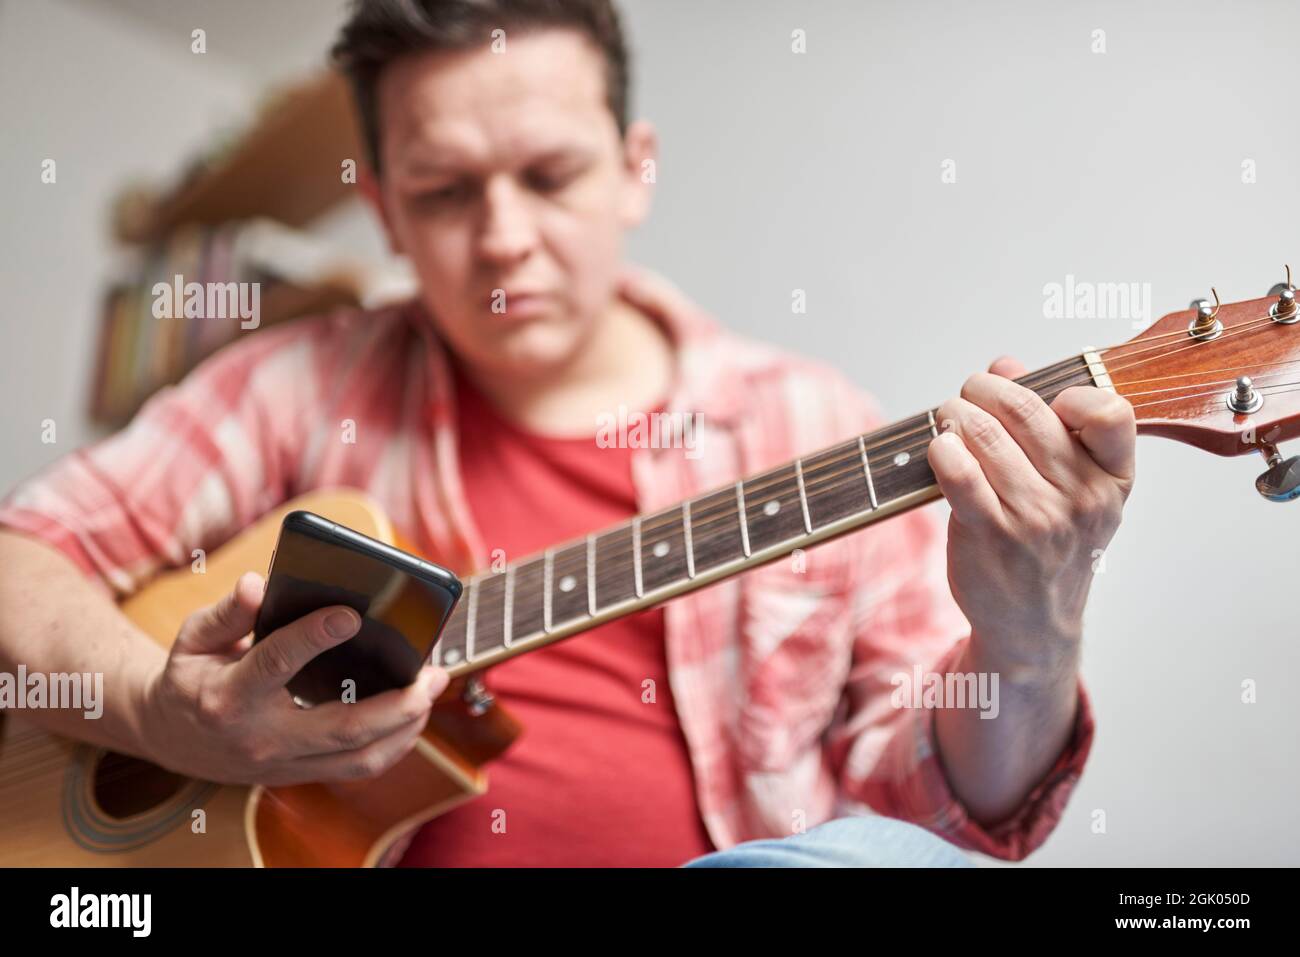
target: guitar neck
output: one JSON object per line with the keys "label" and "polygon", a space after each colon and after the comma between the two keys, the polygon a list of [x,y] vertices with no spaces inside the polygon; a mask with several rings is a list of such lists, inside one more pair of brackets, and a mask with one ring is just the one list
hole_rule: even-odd
{"label": "guitar neck", "polygon": [[[932,409],[681,503],[507,564],[501,570],[472,576],[432,655],[455,678],[633,613],[834,538],[941,497],[925,450],[940,428]],[[1111,386],[1098,354],[1087,352],[1016,380],[1049,401],[1066,388],[1076,385]]]}

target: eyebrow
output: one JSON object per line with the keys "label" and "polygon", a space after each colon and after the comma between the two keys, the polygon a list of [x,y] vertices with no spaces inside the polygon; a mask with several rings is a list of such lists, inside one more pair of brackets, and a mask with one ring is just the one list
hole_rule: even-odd
{"label": "eyebrow", "polygon": [[[403,175],[415,178],[462,174],[464,170],[459,166],[448,162],[417,155],[397,165],[396,169]],[[548,147],[529,157],[521,164],[521,168],[529,167],[572,158],[588,158],[593,152],[588,146],[578,144],[566,144]]]}

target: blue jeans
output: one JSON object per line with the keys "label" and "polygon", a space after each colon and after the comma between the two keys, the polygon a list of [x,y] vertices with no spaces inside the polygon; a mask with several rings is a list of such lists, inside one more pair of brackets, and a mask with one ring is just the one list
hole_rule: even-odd
{"label": "blue jeans", "polygon": [[727,849],[710,853],[687,862],[683,867],[974,867],[973,863],[954,846],[917,825],[881,816],[851,816],[830,820],[803,833],[783,838],[752,840]]}

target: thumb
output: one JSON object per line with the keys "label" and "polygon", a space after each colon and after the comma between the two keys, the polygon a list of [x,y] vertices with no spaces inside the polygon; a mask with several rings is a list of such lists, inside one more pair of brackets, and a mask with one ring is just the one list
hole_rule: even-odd
{"label": "thumb", "polygon": [[252,571],[241,576],[230,593],[212,605],[197,611],[187,618],[177,637],[176,648],[195,654],[211,653],[229,649],[253,629],[262,600],[264,587],[262,577]]}
{"label": "thumb", "polygon": [[1126,490],[1131,487],[1134,478],[1136,429],[1134,410],[1128,401],[1112,392],[1089,386],[1074,386],[1064,390],[1052,401],[1051,406],[1066,427],[1077,434],[1080,441],[1092,458],[1107,472],[1122,482]]}

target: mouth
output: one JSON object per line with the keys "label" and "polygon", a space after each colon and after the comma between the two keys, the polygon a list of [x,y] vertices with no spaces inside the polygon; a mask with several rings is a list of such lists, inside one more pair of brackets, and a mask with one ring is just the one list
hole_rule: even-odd
{"label": "mouth", "polygon": [[493,314],[504,320],[531,318],[551,310],[555,300],[553,294],[539,290],[517,290],[505,289],[503,295],[495,295],[488,298],[489,307]]}

